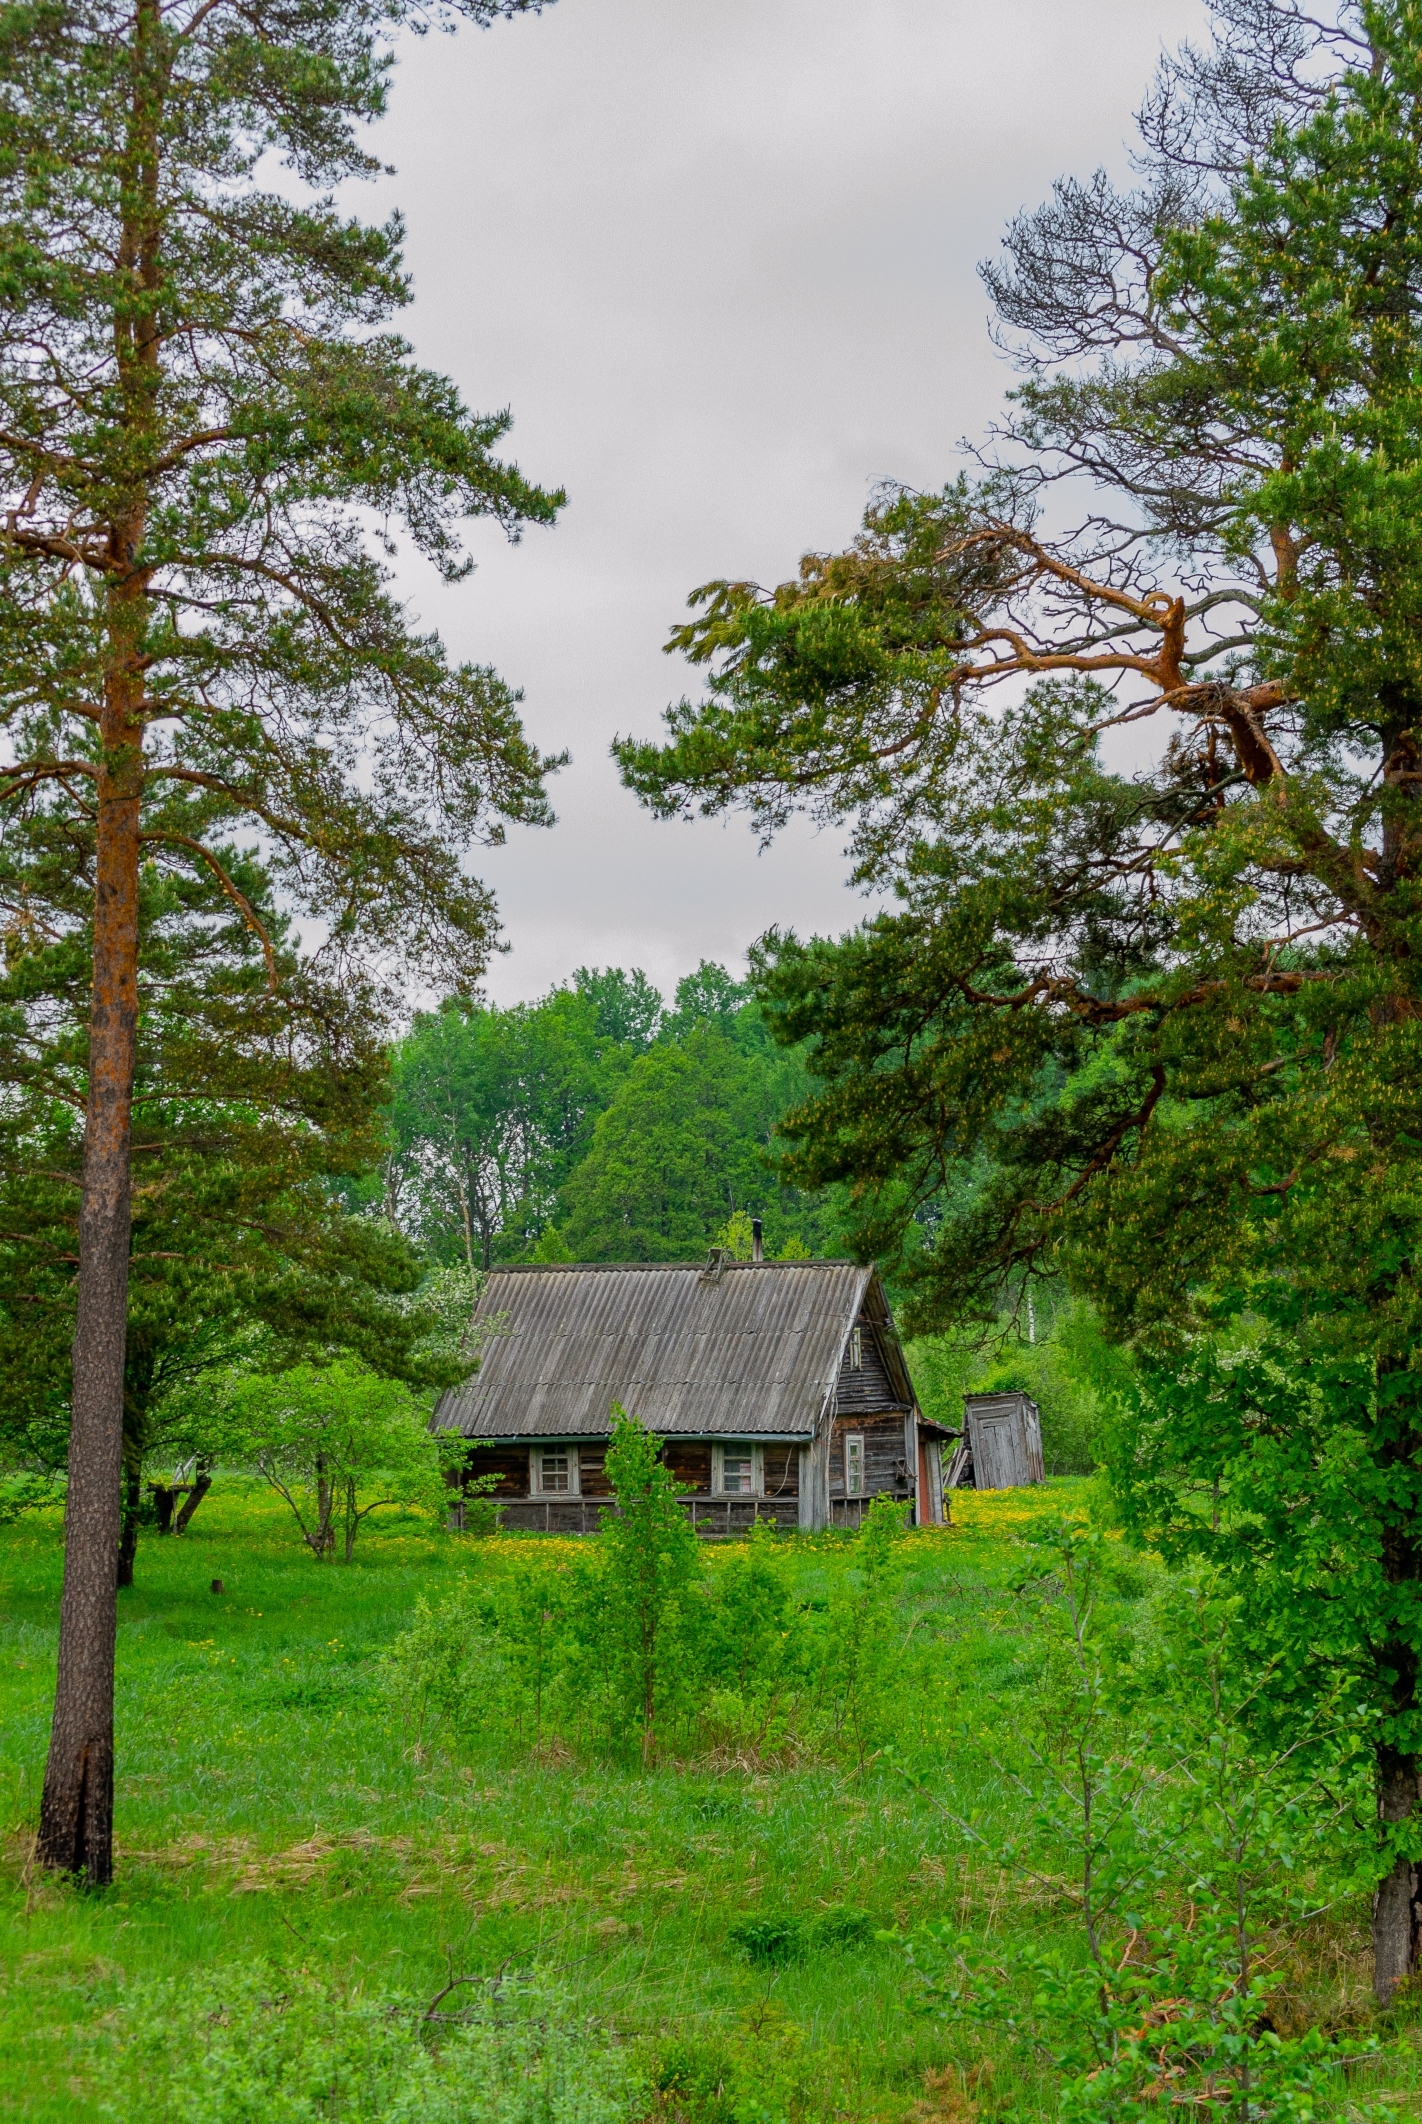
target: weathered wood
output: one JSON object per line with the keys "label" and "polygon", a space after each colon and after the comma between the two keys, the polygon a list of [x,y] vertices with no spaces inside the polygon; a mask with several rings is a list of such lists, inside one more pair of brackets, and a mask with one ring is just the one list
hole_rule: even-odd
{"label": "weathered wood", "polygon": [[884,1493],[909,1495],[912,1487],[905,1452],[905,1422],[901,1411],[859,1416],[837,1415],[832,1428],[829,1462],[829,1498],[842,1499],[850,1494],[846,1486],[845,1437],[853,1434],[864,1438],[864,1488],[861,1494],[869,1497]]}
{"label": "weathered wood", "polygon": [[836,1388],[836,1415],[845,1415],[904,1408],[904,1403],[891,1378],[876,1328],[862,1316],[856,1324],[860,1362],[858,1366],[853,1364],[854,1339],[852,1334],[841,1365]]}
{"label": "weathered wood", "polygon": [[[748,1534],[758,1521],[789,1528],[797,1525],[798,1499],[744,1495],[727,1497],[696,1495],[680,1500],[698,1535],[708,1539],[733,1538]],[[580,1497],[547,1497],[514,1498],[502,1506],[502,1525],[510,1530],[567,1534],[596,1534],[605,1516],[618,1514],[615,1500]]]}
{"label": "weathered wood", "polygon": [[1039,1414],[1036,1404],[1023,1392],[964,1397],[967,1442],[971,1452],[974,1485],[980,1489],[1003,1489],[1034,1485],[1045,1480]]}
{"label": "weathered wood", "polygon": [[212,1486],[212,1476],[208,1469],[200,1469],[194,1482],[190,1485],[179,1486],[187,1492],[185,1501],[178,1511],[173,1523],[173,1534],[179,1535],[183,1534],[202,1501]]}

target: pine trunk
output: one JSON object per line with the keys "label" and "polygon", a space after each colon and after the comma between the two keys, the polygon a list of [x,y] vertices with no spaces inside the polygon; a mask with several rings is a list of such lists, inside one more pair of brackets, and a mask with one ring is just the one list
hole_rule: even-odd
{"label": "pine trunk", "polygon": [[[143,561],[149,496],[141,474],[125,495],[120,483],[107,533],[106,658],[98,727],[93,981],[89,1029],[88,1088],[79,1226],[79,1257],[58,1671],[37,1849],[41,1863],[103,1887],[112,1878],[114,1666],[131,1211],[131,1127],[138,1012],[139,884],[149,573]],[[161,341],[158,322],[160,114],[166,87],[160,0],[139,0],[133,20],[132,83],[125,155],[120,169],[121,232],[116,265],[125,290],[113,307],[112,326],[125,445],[119,457],[142,463],[153,447]]]}
{"label": "pine trunk", "polygon": [[42,1798],[38,1853],[43,1864],[102,1886],[112,1878],[114,1656],[123,1446],[124,1378],[130,1227],[130,1146],[137,1012],[140,732],[132,716],[134,682],[126,672],[111,686],[104,719],[104,761],[99,778],[93,987],[90,1024],[89,1079],[79,1232],[79,1264],[58,1672],[51,1737]]}

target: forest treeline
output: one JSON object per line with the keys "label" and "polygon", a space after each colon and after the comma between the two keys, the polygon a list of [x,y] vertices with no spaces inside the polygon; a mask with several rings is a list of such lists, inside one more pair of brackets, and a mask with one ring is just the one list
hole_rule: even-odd
{"label": "forest treeline", "polygon": [[719,965],[705,962],[679,983],[670,1007],[640,970],[584,969],[534,1003],[496,1009],[453,1000],[418,1019],[392,1052],[389,1147],[380,1171],[352,1193],[443,1263],[464,1262],[472,1273],[502,1262],[693,1260],[714,1242],[748,1254],[750,1215],[762,1216],[767,1252],[785,1258],[833,1253],[839,1236],[832,1191],[804,1192],[778,1178],[775,1125],[811,1089],[803,1049],[778,1047],[750,991]]}

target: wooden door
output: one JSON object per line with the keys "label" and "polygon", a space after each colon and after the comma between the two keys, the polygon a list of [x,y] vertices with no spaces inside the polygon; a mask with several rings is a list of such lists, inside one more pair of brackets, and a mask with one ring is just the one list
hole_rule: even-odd
{"label": "wooden door", "polygon": [[1016,1425],[1011,1414],[985,1416],[976,1414],[972,1423],[972,1446],[975,1486],[979,1489],[1002,1489],[1020,1486],[1027,1480],[1025,1469],[1021,1467]]}

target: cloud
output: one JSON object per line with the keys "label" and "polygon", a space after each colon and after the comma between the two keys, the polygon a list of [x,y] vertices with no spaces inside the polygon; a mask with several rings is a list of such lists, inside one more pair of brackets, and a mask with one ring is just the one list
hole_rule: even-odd
{"label": "cloud", "polygon": [[518,832],[475,866],[498,893],[510,951],[491,968],[489,992],[501,1002],[538,993],[580,963],[639,963],[665,988],[704,955],[734,962],[771,922],[838,932],[862,916],[836,837],[795,827],[764,857],[743,823],[656,824],[620,788],[606,754],[614,730],[648,734],[691,676],[659,650],[691,587],[719,573],[779,580],[806,548],[847,540],[878,477],[935,485],[952,472],[957,438],[982,431],[1011,375],[990,346],[976,265],[1017,207],[1037,201],[1060,170],[1122,165],[1130,115],[1160,50],[1201,20],[1189,0],[562,0],[543,17],[407,43],[377,147],[399,173],[379,187],[378,211],[403,210],[418,299],[407,323],[422,358],[453,376],[475,407],[513,406],[513,451],[526,472],[571,494],[563,523],[511,549],[481,530],[476,575],[457,589],[415,582],[418,608],[460,654],[491,662],[525,691],[527,724],[540,744],[575,754],[554,792],[562,823],[549,834]]}

